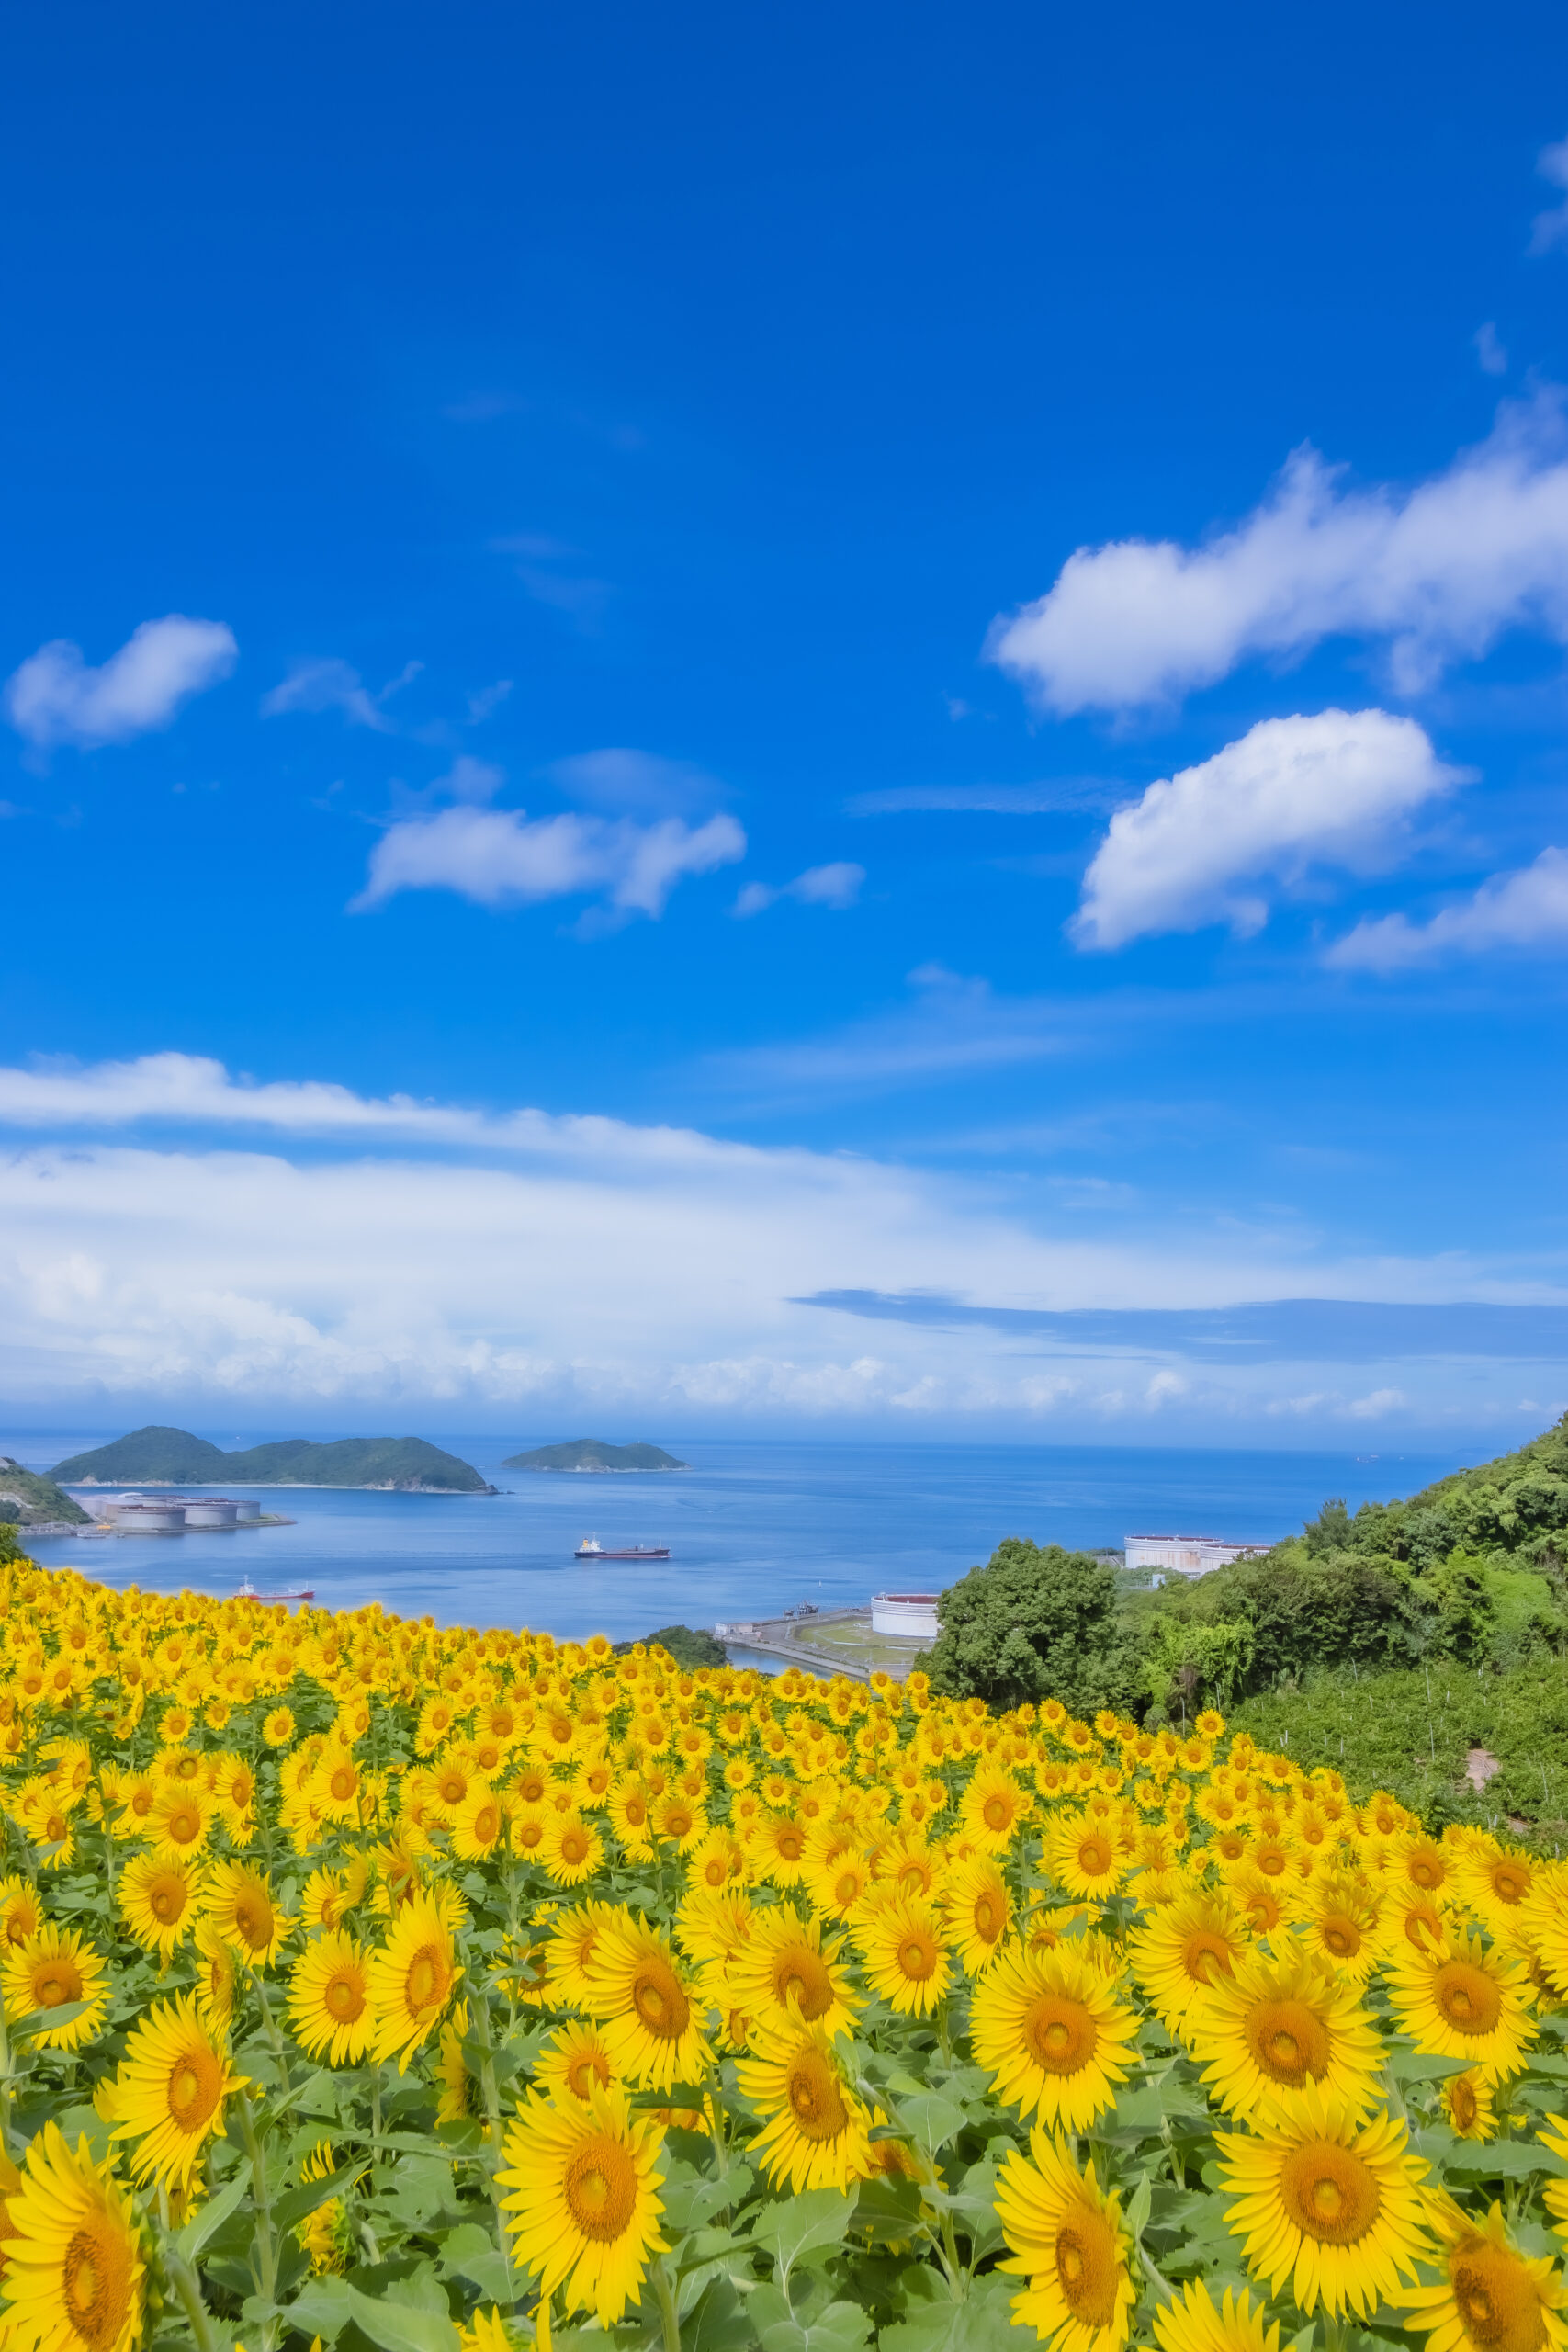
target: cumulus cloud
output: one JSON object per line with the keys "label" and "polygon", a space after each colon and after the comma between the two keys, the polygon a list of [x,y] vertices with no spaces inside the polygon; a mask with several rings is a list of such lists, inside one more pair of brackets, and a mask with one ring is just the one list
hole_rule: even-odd
{"label": "cumulus cloud", "polygon": [[347,722],[381,732],[391,732],[393,725],[382,707],[423,669],[420,662],[410,662],[399,674],[372,695],[357,671],[344,661],[335,658],[313,658],[295,662],[285,679],[263,698],[260,710],[265,718],[298,713],[317,714],[334,709],[341,711]]}
{"label": "cumulus cloud", "polygon": [[785,899],[844,911],[855,904],[865,877],[865,869],[856,863],[839,861],[807,869],[786,884],[773,887],[758,882],[748,885],[739,895],[732,910],[737,917],[749,919]]}
{"label": "cumulus cloud", "polygon": [[660,917],[673,888],[685,876],[705,874],[744,856],[747,838],[733,818],[722,813],[695,827],[674,816],[647,824],[569,812],[530,820],[525,812],[460,805],[436,814],[393,823],[372,852],[366,888],[351,902],[354,911],[368,910],[406,889],[447,889],[493,910],[583,894],[599,897],[615,914]]}
{"label": "cumulus cloud", "polygon": [[1414,923],[1402,912],[1362,923],[1329,949],[1325,960],[1333,967],[1393,972],[1454,956],[1478,956],[1503,949],[1560,955],[1568,951],[1568,855],[1556,847],[1547,847],[1529,868],[1491,876],[1471,897],[1437,913],[1426,923]]}
{"label": "cumulus cloud", "polygon": [[1332,710],[1263,721],[1213,757],[1150,786],[1139,802],[1117,813],[1086,875],[1083,899],[1071,932],[1084,948],[1113,949],[1151,932],[1190,931],[1222,922],[1243,936],[1260,930],[1269,912],[1266,884],[1291,884],[1317,864],[1355,868],[1374,862],[1414,809],[1462,780],[1462,773],[1441,763],[1416,721],[1375,709],[1353,713]]}
{"label": "cumulus cloud", "polygon": [[211,688],[231,673],[238,658],[237,640],[225,624],[173,614],[140,625],[126,644],[96,669],[86,664],[81,646],[64,639],[49,641],[17,668],[4,687],[5,712],[12,727],[39,751],[64,745],[91,750],[168,727],[189,698]]}
{"label": "cumulus cloud", "polygon": [[[1064,1415],[1229,1413],[1256,1408],[1258,1374],[1230,1369],[1198,1381],[1138,1350],[1119,1365],[1063,1351],[1043,1366],[1036,1333],[878,1324],[873,1343],[809,1296],[858,1287],[1072,1306],[1196,1304],[1301,1285],[1293,1240],[1278,1251],[1217,1230],[1208,1250],[1184,1227],[1178,1248],[1059,1235],[973,1183],[858,1156],[739,1144],[685,1130],[362,1096],[313,1080],[247,1085],[212,1063],[170,1054],[91,1068],[0,1071],[0,1119],[34,1130],[0,1159],[0,1396],[154,1406],[188,1399],[466,1407],[511,1410],[530,1403],[801,1415]],[[1325,1295],[1425,1286],[1452,1295],[1452,1266],[1368,1269],[1324,1266]],[[161,1139],[111,1133],[158,1120],[183,1131]]]}
{"label": "cumulus cloud", "polygon": [[1294,452],[1268,496],[1237,527],[1197,547],[1133,539],[1077,550],[1045,595],[993,625],[987,652],[1048,710],[1060,714],[1162,704],[1218,680],[1251,656],[1294,660],[1331,635],[1382,640],[1396,691],[1419,692],[1455,660],[1482,656],[1509,628],[1531,628],[1568,644],[1568,459],[1560,391],[1502,406],[1490,438],[1415,489],[1351,491],[1312,447]]}

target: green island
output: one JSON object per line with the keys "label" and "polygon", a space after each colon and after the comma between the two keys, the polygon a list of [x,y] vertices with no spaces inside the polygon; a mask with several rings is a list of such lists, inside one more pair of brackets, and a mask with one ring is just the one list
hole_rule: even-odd
{"label": "green island", "polygon": [[424,1493],[492,1495],[497,1491],[474,1467],[425,1441],[413,1437],[346,1439],[323,1443],[295,1438],[231,1453],[182,1430],[152,1425],[55,1464],[51,1476],[62,1484],[119,1486],[133,1484],[283,1486],[355,1487]]}
{"label": "green island", "polygon": [[692,1467],[656,1445],[641,1442],[620,1446],[594,1439],[582,1439],[543,1446],[505,1459],[502,1467],[535,1472],[596,1473],[641,1473],[680,1471]]}
{"label": "green island", "polygon": [[1055,1696],[1081,1716],[1109,1706],[1152,1724],[1188,1723],[1207,1704],[1306,1769],[1324,1763],[1342,1771],[1353,1798],[1386,1788],[1436,1827],[1460,1821],[1561,1847],[1568,1841],[1568,1415],[1523,1448],[1387,1504],[1329,1501],[1300,1534],[1194,1579],[1174,1578],[1157,1589],[1094,1555],[1012,1538],[940,1597],[938,1639],[921,1659],[937,1691],[1004,1708]]}
{"label": "green island", "polygon": [[0,1522],[24,1529],[53,1525],[74,1525],[90,1523],[90,1515],[49,1478],[28,1471],[11,1456],[0,1455]]}

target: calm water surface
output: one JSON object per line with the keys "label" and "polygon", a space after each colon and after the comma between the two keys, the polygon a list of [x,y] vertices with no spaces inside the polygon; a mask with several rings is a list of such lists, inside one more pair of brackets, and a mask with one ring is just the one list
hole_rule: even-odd
{"label": "calm water surface", "polygon": [[[438,1442],[507,1491],[490,1498],[224,1486],[230,1496],[254,1495],[296,1522],[286,1528],[192,1533],[175,1538],[39,1539],[31,1547],[43,1564],[73,1566],[107,1584],[229,1594],[248,1577],[261,1591],[310,1586],[318,1605],[346,1609],[375,1600],[397,1613],[456,1623],[527,1625],[563,1636],[637,1637],[664,1624],[770,1614],[796,1602],[862,1603],[876,1589],[940,1589],[1011,1535],[1089,1548],[1120,1545],[1128,1532],[1205,1532],[1237,1541],[1270,1541],[1295,1531],[1332,1494],[1358,1503],[1407,1493],[1461,1465],[1458,1457],[990,1445],[668,1439],[691,1470],[649,1476],[525,1474],[503,1470],[502,1457],[548,1440],[443,1435]],[[118,1432],[0,1432],[0,1450],[38,1470]],[[591,1531],[607,1544],[659,1539],[671,1545],[667,1563],[588,1566],[572,1560],[573,1546]],[[266,1433],[220,1436],[226,1448],[262,1442]]]}

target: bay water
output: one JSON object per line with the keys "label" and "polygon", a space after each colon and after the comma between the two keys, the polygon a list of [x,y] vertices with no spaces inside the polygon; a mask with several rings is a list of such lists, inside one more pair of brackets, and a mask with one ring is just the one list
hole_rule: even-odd
{"label": "bay water", "polygon": [[[1205,1533],[1234,1542],[1270,1542],[1299,1530],[1330,1495],[1357,1504],[1408,1493],[1461,1465],[1459,1456],[741,1438],[660,1440],[692,1467],[653,1475],[531,1474],[504,1469],[502,1458],[548,1440],[457,1433],[434,1439],[504,1491],[493,1497],[451,1497],[335,1489],[219,1487],[200,1490],[256,1498],[293,1524],[173,1536],[28,1539],[37,1558],[114,1586],[231,1595],[247,1579],[262,1593],[310,1587],[318,1606],[346,1610],[375,1600],[397,1614],[472,1625],[526,1626],[569,1639],[602,1630],[615,1639],[637,1638],[663,1625],[769,1616],[806,1600],[822,1606],[864,1603],[876,1590],[938,1591],[986,1558],[1007,1535],[1089,1549],[1119,1547],[1128,1533]],[[0,1431],[0,1451],[39,1471],[118,1432]],[[574,1561],[575,1545],[592,1532],[607,1546],[637,1540],[669,1544],[668,1561],[592,1565]],[[222,1433],[217,1441],[231,1450],[277,1435]]]}

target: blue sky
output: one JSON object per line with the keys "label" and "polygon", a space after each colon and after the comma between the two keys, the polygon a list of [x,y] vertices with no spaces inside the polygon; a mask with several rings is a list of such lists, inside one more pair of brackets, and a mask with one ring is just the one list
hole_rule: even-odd
{"label": "blue sky", "polygon": [[14,1418],[468,1426],[811,1426],[1271,1444],[1410,1435],[1513,1442],[1568,1404],[1562,1026],[1568,953],[1568,28],[1545,6],[1161,10],[704,9],[164,7],[148,18],[67,4],[10,27],[0,158],[7,219],[0,854],[6,879],[0,1087],[0,1396]]}

